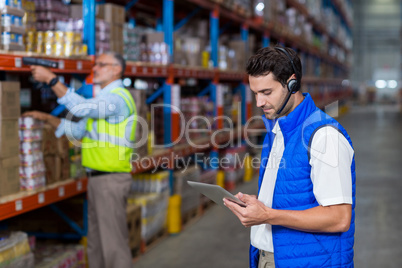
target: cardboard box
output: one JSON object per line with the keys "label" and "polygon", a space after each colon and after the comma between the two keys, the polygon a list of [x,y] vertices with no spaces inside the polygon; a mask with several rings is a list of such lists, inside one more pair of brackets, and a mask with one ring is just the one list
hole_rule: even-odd
{"label": "cardboard box", "polygon": [[137,120],[139,120],[136,125],[135,142],[143,142],[143,145],[139,146],[134,149],[134,153],[137,153],[140,157],[144,157],[148,155],[148,147],[147,142],[143,141],[148,139],[148,124],[143,126],[140,122],[147,122],[147,114],[149,110],[148,106],[146,103],[146,90],[140,90],[128,89],[132,96],[136,105],[137,112],[137,116],[141,118]]}
{"label": "cardboard box", "polygon": [[19,192],[20,189],[19,172],[20,159],[19,156],[14,156],[16,157],[0,159],[0,196],[3,196],[13,194]]}
{"label": "cardboard box", "polygon": [[48,124],[45,124],[43,128],[42,150],[44,156],[49,155],[54,155],[58,156],[62,158],[68,158],[69,156],[69,145],[68,138],[65,136],[58,138],[55,135],[55,128]]}
{"label": "cardboard box", "polygon": [[21,113],[20,104],[20,82],[8,82],[2,81],[0,84],[0,120],[9,119],[18,119]]}
{"label": "cardboard box", "polygon": [[160,43],[164,42],[164,33],[162,32],[149,32],[144,34],[145,41],[147,44]]}
{"label": "cardboard box", "polygon": [[75,4],[71,4],[73,5],[69,5],[69,14],[70,18],[82,19],[83,17],[83,6],[81,5]]}
{"label": "cardboard box", "polygon": [[46,172],[46,179],[47,185],[49,185],[59,181],[61,181],[69,179],[70,175],[70,163],[68,158],[62,158],[58,156],[50,155],[44,157],[44,161]]}
{"label": "cardboard box", "polygon": [[243,71],[245,70],[246,60],[246,45],[244,41],[239,40],[229,41],[229,49],[233,50],[235,53],[234,57],[229,59],[228,67],[233,70]]}
{"label": "cardboard box", "polygon": [[129,233],[129,244],[130,248],[132,251],[136,251],[140,249],[141,241],[141,206],[134,204],[128,204],[126,209],[127,215],[127,221]]}
{"label": "cardboard box", "polygon": [[183,49],[186,56],[187,65],[192,67],[201,65],[201,39],[196,37],[186,37],[184,38],[183,39]]}
{"label": "cardboard box", "polygon": [[110,45],[110,50],[117,53],[122,54],[123,54],[123,52],[124,44],[121,42],[112,42]]}
{"label": "cardboard box", "polygon": [[110,34],[111,38],[111,42],[118,42],[122,43],[123,37],[123,27],[122,25],[118,25],[114,24],[112,25],[111,26]]}
{"label": "cardboard box", "polygon": [[123,25],[125,22],[125,10],[123,6],[107,3],[108,4],[104,4],[98,5],[99,9],[97,10],[98,14],[97,17],[104,20],[112,25],[113,24]]}
{"label": "cardboard box", "polygon": [[19,128],[18,120],[16,119],[12,119],[8,120],[1,120],[0,123],[0,158],[7,158],[14,157],[19,155]]}

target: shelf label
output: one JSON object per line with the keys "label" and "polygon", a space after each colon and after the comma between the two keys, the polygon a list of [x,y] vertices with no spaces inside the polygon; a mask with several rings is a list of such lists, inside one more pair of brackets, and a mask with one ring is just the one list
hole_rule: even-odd
{"label": "shelf label", "polygon": [[82,191],[82,183],[83,182],[79,181],[77,183],[77,191]]}
{"label": "shelf label", "polygon": [[157,68],[153,68],[153,74],[156,75],[158,71]]}
{"label": "shelf label", "polygon": [[38,196],[38,203],[41,204],[45,202],[45,198],[44,193],[39,193]]}
{"label": "shelf label", "polygon": [[246,97],[246,101],[247,103],[251,103],[252,101],[252,96],[251,92],[250,87],[249,85],[245,85]]}
{"label": "shelf label", "polygon": [[143,68],[143,73],[146,74],[148,73],[148,68],[146,67]]}
{"label": "shelf label", "polygon": [[22,59],[21,58],[17,58],[16,56],[15,61],[15,67],[20,68],[22,67]]}
{"label": "shelf label", "polygon": [[15,202],[15,210],[17,211],[21,211],[23,209],[22,200],[18,200],[16,201]]}
{"label": "shelf label", "polygon": [[219,83],[216,87],[216,103],[217,107],[222,107],[223,105],[223,91],[221,83],[220,85]]}
{"label": "shelf label", "polygon": [[137,69],[134,65],[131,69],[131,70],[132,73],[136,73],[137,71]]}
{"label": "shelf label", "polygon": [[65,191],[64,187],[59,187],[58,189],[58,193],[59,197],[63,197],[65,195]]}
{"label": "shelf label", "polygon": [[179,113],[180,107],[180,85],[176,84],[175,84],[171,86],[171,103],[173,107],[177,107],[177,109],[173,108],[172,108],[171,112],[175,114]]}
{"label": "shelf label", "polygon": [[77,61],[77,70],[82,70],[83,66],[83,65],[82,61]]}
{"label": "shelf label", "polygon": [[59,60],[58,64],[59,62],[59,69],[64,69],[65,67],[64,60]]}

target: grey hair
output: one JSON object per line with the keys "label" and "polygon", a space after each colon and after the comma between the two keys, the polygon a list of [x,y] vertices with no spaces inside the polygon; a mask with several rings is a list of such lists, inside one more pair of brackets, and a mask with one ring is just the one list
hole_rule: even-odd
{"label": "grey hair", "polygon": [[121,76],[122,78],[125,72],[126,66],[126,62],[122,55],[116,52],[107,52],[103,53],[103,54],[111,56],[116,60],[122,69]]}

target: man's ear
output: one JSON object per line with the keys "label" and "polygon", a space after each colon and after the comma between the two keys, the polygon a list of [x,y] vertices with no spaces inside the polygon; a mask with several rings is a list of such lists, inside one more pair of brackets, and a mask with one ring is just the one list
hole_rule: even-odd
{"label": "man's ear", "polygon": [[119,77],[123,76],[122,71],[122,67],[119,65],[118,65],[114,67],[118,67],[113,69],[115,70],[114,74],[115,76],[119,76]]}

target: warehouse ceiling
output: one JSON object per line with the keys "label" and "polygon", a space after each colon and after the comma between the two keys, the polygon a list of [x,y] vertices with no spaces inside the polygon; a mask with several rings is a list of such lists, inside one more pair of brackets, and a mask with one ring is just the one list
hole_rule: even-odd
{"label": "warehouse ceiling", "polygon": [[401,68],[401,35],[402,13],[401,15],[402,3],[400,0],[353,0],[354,14],[354,26],[353,30],[354,44],[353,54],[354,62],[351,79],[358,84],[362,82],[372,81],[373,73],[377,70],[383,68],[397,69]]}

